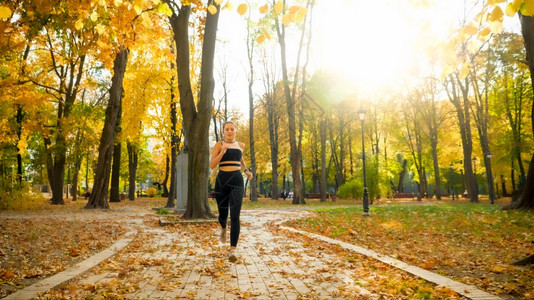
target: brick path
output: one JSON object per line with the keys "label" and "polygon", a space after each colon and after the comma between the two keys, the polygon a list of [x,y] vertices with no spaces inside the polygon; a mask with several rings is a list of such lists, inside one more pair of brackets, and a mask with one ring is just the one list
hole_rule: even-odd
{"label": "brick path", "polygon": [[[299,297],[328,298],[341,297],[343,292],[349,291],[353,295],[359,295],[367,299],[378,298],[354,283],[349,271],[334,268],[338,258],[325,254],[320,254],[320,259],[308,255],[302,251],[304,247],[301,243],[289,240],[285,236],[274,235],[264,227],[270,222],[286,220],[296,214],[285,212],[271,212],[243,211],[240,240],[238,246],[238,262],[234,264],[227,261],[227,246],[221,245],[217,239],[219,230],[215,228],[210,234],[211,244],[200,246],[186,237],[163,228],[150,230],[151,240],[145,242],[152,244],[155,251],[142,254],[145,258],[154,261],[164,261],[164,263],[144,268],[141,275],[142,280],[137,283],[140,289],[126,295],[127,299],[167,299],[184,298],[207,299],[234,299],[243,298],[266,299],[295,299]],[[101,274],[89,274],[78,283],[82,286],[88,284],[103,285],[121,276],[115,272],[105,272]],[[165,267],[166,263],[172,264],[172,267]],[[171,270],[172,274],[165,274]]]}

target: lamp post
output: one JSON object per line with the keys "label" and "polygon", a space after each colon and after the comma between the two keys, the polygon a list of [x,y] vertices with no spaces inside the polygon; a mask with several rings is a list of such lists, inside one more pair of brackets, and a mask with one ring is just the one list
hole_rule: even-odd
{"label": "lamp post", "polygon": [[364,122],[366,111],[361,108],[358,112],[359,118],[361,122],[362,147],[362,151],[363,171],[363,182],[364,186],[363,197],[363,216],[369,216],[369,203],[367,186],[366,175],[366,159],[365,155],[364,138]]}
{"label": "lamp post", "polygon": [[488,166],[486,166],[486,175],[488,176],[488,180],[489,184],[488,184],[490,203],[493,204],[494,204],[495,199],[495,195],[493,185],[493,178],[491,170],[491,159],[493,155],[490,151],[489,153],[485,154],[488,159]]}
{"label": "lamp post", "polygon": [[449,166],[450,175],[450,179],[451,193],[453,202],[455,200],[454,189],[454,184],[452,178],[453,180],[452,173],[453,166],[452,161]]}
{"label": "lamp post", "polygon": [[479,192],[477,178],[477,159],[478,158],[474,157],[472,159],[474,167],[475,184],[477,195]]}

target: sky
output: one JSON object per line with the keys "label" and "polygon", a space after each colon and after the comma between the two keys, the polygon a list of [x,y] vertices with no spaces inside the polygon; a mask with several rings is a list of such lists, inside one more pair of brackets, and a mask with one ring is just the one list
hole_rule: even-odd
{"label": "sky", "polygon": [[[426,45],[434,39],[446,40],[454,28],[458,28],[463,15],[473,14],[475,10],[464,9],[464,0],[376,0],[370,1],[348,0],[317,0],[313,15],[314,21],[313,34],[312,59],[310,67],[316,69],[327,68],[343,74],[354,86],[363,97],[371,97],[381,92],[389,92],[401,88],[407,81],[427,71],[433,60],[432,53],[428,53]],[[218,74],[217,60],[228,67],[229,106],[238,108],[248,117],[247,63],[246,58],[245,30],[246,22],[234,11],[223,11],[219,21],[218,39],[225,42],[222,46],[218,44],[215,75],[216,82],[220,87],[220,78]],[[518,19],[505,17],[505,29],[518,31],[519,25]],[[287,40],[290,58],[295,56],[297,38]],[[263,83],[256,81],[253,88],[256,93],[262,93]],[[219,100],[221,93],[220,88],[215,91],[215,98]],[[428,3],[414,7],[412,3]],[[261,77],[256,73],[256,78]],[[258,65],[256,72],[260,70]]]}

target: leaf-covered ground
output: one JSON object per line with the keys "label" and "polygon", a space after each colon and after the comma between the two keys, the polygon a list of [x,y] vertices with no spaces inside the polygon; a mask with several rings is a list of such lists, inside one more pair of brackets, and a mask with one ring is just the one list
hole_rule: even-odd
{"label": "leaf-covered ground", "polygon": [[[40,299],[136,299],[140,298],[161,299],[327,299],[464,299],[446,288],[436,286],[400,270],[361,255],[347,251],[340,247],[316,241],[295,233],[281,231],[277,225],[282,221],[268,221],[275,219],[286,220],[301,216],[303,212],[244,211],[242,215],[242,233],[239,259],[235,264],[227,261],[227,247],[217,241],[218,224],[214,223],[208,224],[188,224],[165,228],[163,233],[156,221],[144,223],[154,228],[147,228],[127,247],[111,259],[107,260],[86,275],[60,288],[42,295]],[[362,294],[362,288],[369,292]]]}
{"label": "leaf-covered ground", "polygon": [[461,282],[474,285],[487,292],[507,298],[517,298],[530,299],[534,298],[534,271],[532,266],[521,267],[510,264],[534,253],[534,214],[530,212],[504,211],[495,206],[480,204],[453,204],[449,203],[439,205],[414,205],[380,206],[372,207],[371,217],[362,217],[360,208],[328,209],[318,210],[316,217],[291,221],[289,225],[371,249],[383,254],[452,278]]}
{"label": "leaf-covered ground", "polygon": [[154,200],[139,200],[132,202],[111,203],[112,210],[88,210],[82,209],[86,201],[69,202],[63,206],[47,206],[38,210],[22,212],[0,212],[0,298],[5,296],[45,278],[62,271],[67,267],[87,258],[107,248],[132,227],[129,219],[149,212],[149,207],[155,205]]}

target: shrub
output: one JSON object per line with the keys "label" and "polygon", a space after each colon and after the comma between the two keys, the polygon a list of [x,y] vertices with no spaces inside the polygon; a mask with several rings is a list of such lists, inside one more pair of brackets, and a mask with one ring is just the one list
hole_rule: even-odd
{"label": "shrub", "polygon": [[353,179],[353,180],[345,182],[344,184],[340,186],[337,193],[339,198],[344,199],[349,199],[360,198],[363,194],[363,182],[359,181]]}
{"label": "shrub", "polygon": [[157,214],[165,215],[170,213],[168,209],[164,208],[162,208],[156,211]]}
{"label": "shrub", "polygon": [[149,188],[148,188],[146,192],[148,198],[149,197],[154,197],[158,192],[159,191],[155,188],[151,187]]}
{"label": "shrub", "polygon": [[46,205],[46,199],[39,190],[35,190],[31,187],[29,183],[25,183],[21,188],[9,190],[0,190],[0,210],[26,210],[38,208],[42,206]]}

